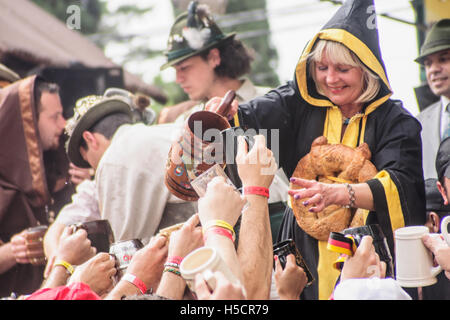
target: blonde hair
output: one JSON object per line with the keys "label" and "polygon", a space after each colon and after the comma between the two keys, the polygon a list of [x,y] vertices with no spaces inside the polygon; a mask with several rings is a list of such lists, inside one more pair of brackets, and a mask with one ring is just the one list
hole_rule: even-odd
{"label": "blonde hair", "polygon": [[334,41],[324,40],[318,40],[313,49],[306,58],[309,63],[309,71],[315,83],[318,93],[325,95],[317,84],[315,73],[316,62],[321,60],[324,55],[329,59],[331,63],[336,64],[348,65],[362,69],[363,90],[361,94],[355,102],[358,103],[362,103],[370,101],[376,97],[381,87],[380,78],[363,64],[355,54],[342,44]]}

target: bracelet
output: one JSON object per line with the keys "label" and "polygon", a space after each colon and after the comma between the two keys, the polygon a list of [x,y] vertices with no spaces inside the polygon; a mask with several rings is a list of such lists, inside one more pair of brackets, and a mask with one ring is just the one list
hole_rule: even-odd
{"label": "bracelet", "polygon": [[234,229],[233,228],[230,224],[225,221],[221,220],[209,220],[206,224],[203,229],[204,233],[211,227],[221,227],[228,230],[232,232],[233,235],[235,235]]}
{"label": "bracelet", "polygon": [[166,262],[168,263],[172,263],[180,265],[183,259],[183,257],[177,256],[171,256],[169,257],[168,257]]}
{"label": "bracelet", "polygon": [[258,195],[263,196],[269,198],[269,189],[264,187],[252,186],[248,186],[250,187],[244,187],[244,195]]}
{"label": "bracelet", "polygon": [[350,204],[342,206],[345,208],[350,208],[354,207],[355,201],[355,193],[351,185],[347,183],[343,184],[345,185],[348,191],[349,195],[349,203]]}
{"label": "bracelet", "polygon": [[230,230],[217,226],[211,226],[213,227],[209,227],[205,232],[204,238],[204,242],[206,242],[208,233],[211,232],[215,233],[216,234],[224,236],[228,238],[234,243],[235,241],[235,234],[230,231]]}
{"label": "bracelet", "polygon": [[177,268],[179,269],[180,265],[176,263],[167,262],[163,265],[166,267],[170,267]]}
{"label": "bracelet", "polygon": [[121,279],[129,282],[136,286],[140,291],[143,295],[144,294],[147,292],[147,288],[143,281],[138,278],[134,275],[129,273],[126,273]]}
{"label": "bracelet", "polygon": [[163,271],[163,273],[165,272],[169,272],[179,276],[181,276],[181,274],[179,270],[178,269],[166,267]]}
{"label": "bracelet", "polygon": [[67,261],[61,260],[57,260],[54,265],[55,266],[61,266],[65,268],[70,275],[72,275],[74,271],[74,267],[69,263]]}

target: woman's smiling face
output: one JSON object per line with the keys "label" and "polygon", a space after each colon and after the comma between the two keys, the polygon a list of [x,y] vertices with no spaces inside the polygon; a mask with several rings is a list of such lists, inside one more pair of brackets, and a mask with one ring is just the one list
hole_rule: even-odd
{"label": "woman's smiling face", "polygon": [[361,68],[349,65],[341,64],[336,64],[330,61],[324,53],[321,60],[315,62],[315,68],[314,68],[316,84],[320,89],[321,93],[326,96],[336,105],[340,107],[347,107],[352,106],[362,93],[363,91],[363,71]]}

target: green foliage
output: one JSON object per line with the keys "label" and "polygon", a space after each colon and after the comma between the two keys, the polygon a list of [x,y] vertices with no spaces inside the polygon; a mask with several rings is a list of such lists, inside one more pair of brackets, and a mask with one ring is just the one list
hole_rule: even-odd
{"label": "green foliage", "polygon": [[[128,34],[126,28],[120,28],[131,21],[142,20],[146,13],[152,10],[152,6],[145,2],[136,0],[135,3],[123,5],[110,10],[107,0],[31,0],[35,3],[65,23],[68,17],[67,8],[71,5],[78,5],[81,10],[81,32],[87,35],[99,46],[104,48],[107,43],[115,43],[126,46],[126,52],[120,57],[116,57],[116,63],[125,65],[129,62],[143,61],[161,55],[161,51],[152,49],[143,39],[145,35],[139,34]],[[243,23],[237,16],[234,26],[222,28],[225,33],[237,32],[244,44],[254,52],[255,59],[252,65],[252,71],[249,76],[254,83],[258,85],[273,87],[278,86],[279,80],[274,70],[278,60],[277,52],[270,43],[269,32],[269,24],[266,17]],[[163,89],[167,94],[169,100],[166,105],[172,105],[187,100],[187,96],[177,84],[172,82],[166,84],[159,75],[153,79],[153,84]],[[252,10],[264,10],[266,6],[266,0],[228,0],[227,14],[239,13]],[[157,113],[162,106],[156,104],[151,106]],[[180,10],[175,8],[175,16],[179,14]],[[248,35],[256,30],[257,35]]]}
{"label": "green foliage", "polygon": [[[241,39],[245,45],[253,50],[255,59],[253,63],[250,78],[255,84],[263,86],[274,87],[279,85],[279,79],[274,69],[278,62],[278,56],[277,51],[271,44],[269,34],[270,27],[266,15],[265,17],[266,0],[228,0],[227,14],[237,13],[254,10],[254,17],[250,14],[249,22],[237,24],[229,28],[223,28],[224,32],[237,32],[238,36],[243,35]],[[249,31],[253,31],[255,35],[244,37]]]}
{"label": "green foliage", "polygon": [[174,82],[164,82],[159,74],[154,79],[153,84],[158,87],[162,88],[168,97],[168,102],[164,105],[162,105],[152,101],[152,105],[151,106],[153,110],[158,113],[165,106],[170,106],[174,105],[183,101],[189,100],[189,98],[180,87],[179,85]]}

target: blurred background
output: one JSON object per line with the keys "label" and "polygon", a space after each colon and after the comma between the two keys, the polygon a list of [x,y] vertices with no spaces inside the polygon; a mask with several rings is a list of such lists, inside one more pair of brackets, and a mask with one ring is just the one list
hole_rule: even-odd
{"label": "blurred background", "polygon": [[[176,16],[187,8],[190,0],[0,0],[0,62],[23,76],[38,73],[62,85],[62,99],[66,116],[70,116],[73,105],[77,98],[89,94],[102,94],[107,87],[115,86],[146,94],[152,98],[152,107],[157,113],[164,106],[168,106],[186,100],[186,96],[174,81],[175,74],[172,68],[160,72],[159,68],[165,61],[164,52],[171,26]],[[247,46],[253,50],[255,58],[250,78],[257,85],[275,87],[293,78],[295,66],[306,43],[332,16],[343,1],[321,0],[198,0],[209,5],[216,21],[225,33],[235,31]],[[375,0],[381,50],[395,98],[403,101],[406,108],[414,115],[435,99],[425,84],[424,72],[415,61],[427,30],[433,23],[442,18],[450,18],[450,0]]]}

